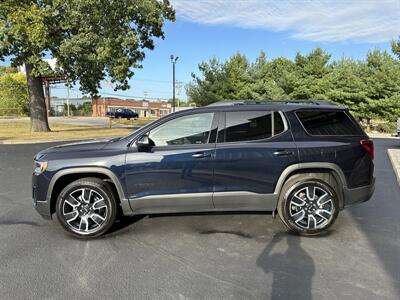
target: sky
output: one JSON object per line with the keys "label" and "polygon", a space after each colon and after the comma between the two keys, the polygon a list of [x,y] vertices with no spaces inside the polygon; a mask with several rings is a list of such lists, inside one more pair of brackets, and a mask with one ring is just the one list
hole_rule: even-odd
{"label": "sky", "polygon": [[[369,50],[378,49],[390,51],[390,41],[400,36],[400,0],[299,0],[295,1],[285,0],[170,0],[176,11],[176,21],[164,24],[165,39],[156,39],[154,51],[146,51],[146,57],[143,63],[143,69],[136,69],[134,78],[130,80],[130,91],[115,91],[106,82],[102,82],[101,96],[110,96],[146,98],[150,100],[159,99],[167,99],[172,97],[172,66],[169,55],[179,56],[176,66],[176,80],[183,85],[191,81],[191,72],[198,74],[198,64],[213,57],[223,61],[237,52],[247,55],[252,62],[263,49],[269,59],[281,56],[293,58],[298,51],[305,54],[318,46],[332,54],[332,58],[347,57],[357,59],[364,59]],[[66,97],[66,88],[62,85],[52,87],[52,96]],[[184,87],[178,88],[177,93],[182,100],[187,98]],[[69,92],[71,97],[81,96],[77,86]]]}

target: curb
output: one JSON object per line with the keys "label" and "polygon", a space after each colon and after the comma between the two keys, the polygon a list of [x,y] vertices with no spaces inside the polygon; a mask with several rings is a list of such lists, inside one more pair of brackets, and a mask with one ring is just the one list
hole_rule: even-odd
{"label": "curb", "polygon": [[395,173],[399,186],[400,184],[400,149],[388,149],[387,151]]}
{"label": "curb", "polygon": [[399,139],[399,137],[391,135],[385,135],[371,134],[367,134],[370,138],[375,139],[382,139],[380,138],[389,139]]}

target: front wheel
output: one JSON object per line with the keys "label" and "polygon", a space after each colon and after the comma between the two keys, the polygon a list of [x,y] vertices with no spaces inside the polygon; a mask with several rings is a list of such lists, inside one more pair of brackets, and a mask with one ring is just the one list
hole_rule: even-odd
{"label": "front wheel", "polygon": [[317,174],[313,176],[304,176],[304,174],[299,174],[288,180],[285,184],[282,191],[278,206],[278,212],[284,224],[291,229],[303,235],[317,235],[332,226],[336,219],[339,211],[338,202],[335,190]]}
{"label": "front wheel", "polygon": [[73,182],[64,188],[58,197],[56,205],[56,211],[58,219],[63,227],[70,233],[79,238],[90,238],[97,237],[108,231],[115,221],[117,208],[115,198],[112,189],[108,183],[98,178],[84,178]]}

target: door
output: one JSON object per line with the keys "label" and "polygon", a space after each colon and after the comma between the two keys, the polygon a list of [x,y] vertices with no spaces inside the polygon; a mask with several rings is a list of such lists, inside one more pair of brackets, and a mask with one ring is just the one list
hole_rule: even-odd
{"label": "door", "polygon": [[276,197],[274,190],[279,177],[286,167],[298,161],[297,148],[289,131],[286,120],[281,112],[259,111],[227,111],[220,122],[220,128],[218,132],[218,141],[216,147],[216,155],[214,177],[215,184],[213,200],[216,209],[260,210],[271,210],[276,208]]}
{"label": "door", "polygon": [[213,186],[213,173],[215,153],[215,142],[217,130],[217,121],[213,113],[198,113],[189,115],[180,116],[162,123],[145,134],[152,146],[144,149],[134,145],[128,152],[126,159],[126,185],[131,206],[136,213],[176,212],[209,210],[213,208],[212,198]]}

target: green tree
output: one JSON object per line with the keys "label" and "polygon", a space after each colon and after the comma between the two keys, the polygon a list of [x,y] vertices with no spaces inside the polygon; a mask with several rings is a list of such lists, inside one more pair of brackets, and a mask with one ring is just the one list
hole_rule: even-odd
{"label": "green tree", "polygon": [[249,84],[251,79],[249,74],[250,66],[249,62],[246,56],[239,53],[237,53],[234,55],[223,64],[222,68],[225,75],[225,79],[226,93],[225,98],[229,100],[245,99],[249,98],[251,89]]}
{"label": "green tree", "polygon": [[362,77],[366,85],[366,90],[368,101],[364,102],[361,106],[366,113],[371,118],[385,119],[387,120],[394,121],[399,115],[399,103],[398,103],[400,92],[400,62],[395,60],[394,57],[385,51],[373,50],[367,56],[365,70],[365,75]]}
{"label": "green tree", "polygon": [[366,75],[366,67],[364,62],[362,62],[350,59],[342,59],[332,63],[332,71],[328,79],[327,78],[329,87],[326,93],[326,97],[330,100],[339,105],[350,107],[357,117],[363,118],[367,118],[369,112],[363,104],[368,102],[367,84],[364,79]]}
{"label": "green tree", "polygon": [[331,69],[329,62],[331,55],[327,53],[320,48],[317,48],[307,55],[297,54],[295,58],[295,70],[288,78],[288,82],[291,90],[290,97],[293,99],[326,99],[325,93],[327,89],[327,78]]}
{"label": "green tree", "polygon": [[287,71],[290,67],[285,63],[290,60],[279,58],[275,59],[270,62],[267,61],[266,54],[262,51],[252,66],[250,71],[251,81],[251,87],[250,85],[251,94],[249,98],[258,100],[281,99],[288,99],[285,89],[286,87],[284,82],[287,77]]}
{"label": "green tree", "polygon": [[56,58],[63,74],[67,77],[69,85],[79,81],[81,92],[97,95],[101,80],[108,78],[114,83],[115,89],[125,89],[129,88],[128,81],[134,74],[133,68],[141,68],[141,62],[145,57],[145,50],[154,48],[154,38],[163,38],[164,34],[162,29],[165,21],[175,19],[174,11],[168,0],[110,0],[106,1],[86,0],[26,0],[22,1],[8,0],[1,0],[0,5],[0,59],[7,57],[11,58],[13,65],[21,65],[25,63],[30,101],[31,127],[32,131],[48,131],[49,129],[45,107],[41,76],[49,71],[49,66],[41,60],[45,56],[50,56]]}
{"label": "green tree", "polygon": [[[194,102],[199,106],[226,99],[327,99],[337,104],[349,107],[355,116],[368,122],[373,119],[393,121],[400,115],[400,61],[385,51],[376,50],[369,52],[365,60],[341,59],[331,61],[331,55],[318,48],[307,54],[297,54],[294,61],[281,57],[268,61],[265,53],[261,52],[253,64],[243,54],[235,54],[222,64],[215,58],[199,65],[201,76],[193,75],[194,80],[188,85],[187,89],[189,100]],[[400,54],[400,40],[392,43],[393,53],[396,55]]]}
{"label": "green tree", "polygon": [[365,80],[367,85],[369,98],[376,100],[386,98],[390,98],[396,94],[400,93],[400,63],[397,61],[388,53],[385,51],[375,50],[368,53],[366,61],[367,66]]}
{"label": "green tree", "polygon": [[228,81],[226,71],[223,64],[219,62],[216,58],[212,58],[209,62],[203,62],[198,65],[199,69],[203,76],[200,77],[193,73],[192,74],[193,81],[186,86],[186,91],[191,101],[193,101],[198,106],[205,106],[214,102],[220,101],[226,99],[230,90]]}
{"label": "green tree", "polygon": [[392,51],[394,55],[396,55],[399,60],[400,60],[400,36],[397,40],[393,40],[391,45],[392,47]]}
{"label": "green tree", "polygon": [[273,80],[278,86],[278,87],[282,89],[284,94],[280,97],[283,99],[289,99],[289,95],[293,92],[293,86],[291,85],[292,77],[296,69],[295,63],[286,58],[282,57],[277,58],[273,59],[268,63],[267,69],[267,73],[269,77],[273,79]]}
{"label": "green tree", "polygon": [[27,87],[26,79],[25,75],[21,73],[8,72],[0,75],[0,113],[6,114],[10,114],[27,115],[29,110],[29,103]]}
{"label": "green tree", "polygon": [[86,102],[82,103],[82,104],[78,106],[78,110],[80,110],[82,115],[87,116],[91,115],[92,113],[92,102]]}

